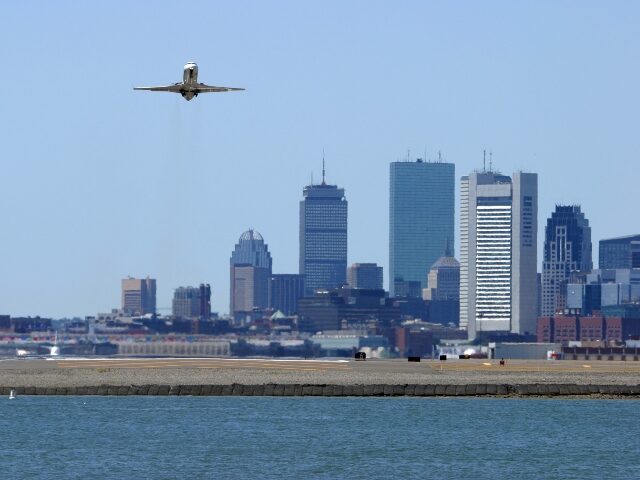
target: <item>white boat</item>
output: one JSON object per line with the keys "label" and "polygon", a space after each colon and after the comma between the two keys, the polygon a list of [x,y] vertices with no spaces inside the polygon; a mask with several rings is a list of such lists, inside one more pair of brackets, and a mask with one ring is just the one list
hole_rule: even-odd
{"label": "white boat", "polygon": [[16,397],[16,392],[13,388],[10,392],[9,399],[15,399]]}

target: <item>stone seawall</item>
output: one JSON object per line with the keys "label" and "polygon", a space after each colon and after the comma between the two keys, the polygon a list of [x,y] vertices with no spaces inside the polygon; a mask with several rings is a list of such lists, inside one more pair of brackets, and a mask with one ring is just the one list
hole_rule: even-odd
{"label": "stone seawall", "polygon": [[266,384],[250,385],[237,384],[219,385],[159,385],[141,385],[119,386],[109,385],[70,387],[18,387],[4,386],[0,387],[0,394],[8,396],[13,389],[17,395],[88,395],[111,396],[274,396],[315,396],[338,397],[346,396],[371,397],[408,396],[415,397],[439,397],[468,396],[519,397],[536,396],[553,397],[560,396],[615,397],[640,398],[640,385],[589,385],[567,384],[493,384],[429,385],[421,384],[373,385]]}

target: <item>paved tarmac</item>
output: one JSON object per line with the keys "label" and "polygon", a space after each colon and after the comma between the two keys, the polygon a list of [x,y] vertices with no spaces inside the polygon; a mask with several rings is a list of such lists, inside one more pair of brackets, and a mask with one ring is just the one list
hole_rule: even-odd
{"label": "paved tarmac", "polygon": [[205,385],[227,385],[234,384],[253,385],[275,383],[279,384],[390,385],[404,384],[457,385],[485,383],[498,384],[568,383],[583,385],[636,385],[640,384],[640,362],[604,361],[538,361],[510,360],[503,367],[496,360],[448,360],[444,362],[429,360],[414,363],[399,359],[372,359],[364,361],[344,360],[299,360],[208,358],[98,358],[78,359],[64,358],[60,359],[12,359],[0,361],[0,385],[39,387],[78,387],[104,385],[178,384]]}

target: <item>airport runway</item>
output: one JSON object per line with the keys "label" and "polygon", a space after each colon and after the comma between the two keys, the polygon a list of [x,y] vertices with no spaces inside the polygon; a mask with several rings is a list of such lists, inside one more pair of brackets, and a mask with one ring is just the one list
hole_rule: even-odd
{"label": "airport runway", "polygon": [[177,384],[226,385],[235,383],[249,385],[273,383],[286,384],[334,384],[338,385],[411,384],[461,385],[475,383],[501,384],[560,383],[585,384],[617,384],[640,385],[640,362],[604,361],[533,361],[511,360],[501,367],[498,361],[482,360],[449,360],[442,362],[430,360],[414,363],[399,359],[390,360],[372,359],[364,361],[323,359],[319,360],[298,360],[207,358],[107,358],[69,359],[29,359],[0,361],[0,385],[48,387],[70,387],[102,385]]}
{"label": "airport runway", "polygon": [[267,359],[237,359],[215,358],[128,358],[130,359],[70,360],[55,360],[56,367],[65,369],[108,368],[131,369],[166,369],[170,368],[205,369],[258,369],[290,371],[321,371],[330,369],[345,370],[351,370],[348,361],[283,360]]}

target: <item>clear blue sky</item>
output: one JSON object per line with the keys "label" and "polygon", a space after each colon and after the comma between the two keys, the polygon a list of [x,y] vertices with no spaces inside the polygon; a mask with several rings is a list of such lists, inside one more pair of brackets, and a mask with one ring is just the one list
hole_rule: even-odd
{"label": "clear blue sky", "polygon": [[[169,308],[174,287],[210,282],[215,311],[228,311],[228,260],[237,237],[250,226],[261,232],[271,249],[276,273],[298,272],[298,201],[312,171],[320,176],[322,149],[326,151],[328,181],[344,186],[349,203],[349,262],[378,262],[388,270],[388,163],[408,155],[436,158],[438,150],[456,165],[456,178],[482,166],[482,148],[493,151],[494,166],[507,174],[520,169],[539,173],[539,238],[555,203],[580,203],[592,226],[595,253],[598,239],[640,232],[638,204],[640,81],[640,3],[629,1],[374,2],[370,1],[274,2],[24,2],[4,2],[0,8],[0,62],[4,68],[0,81],[1,240],[0,259],[0,312],[15,315],[85,316],[119,306],[121,277],[149,275],[158,279],[158,306]],[[190,59],[199,63],[201,82],[246,87],[246,92],[204,95],[188,103],[175,94],[132,91],[132,86],[180,82],[183,64]]]}

